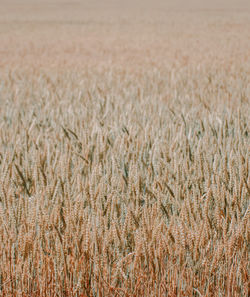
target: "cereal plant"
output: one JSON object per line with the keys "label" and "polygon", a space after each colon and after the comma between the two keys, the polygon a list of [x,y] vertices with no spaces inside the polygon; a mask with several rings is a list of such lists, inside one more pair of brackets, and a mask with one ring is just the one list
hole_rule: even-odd
{"label": "cereal plant", "polygon": [[170,1],[121,4],[109,1],[107,6],[90,1],[69,3],[58,0],[45,3],[25,0],[22,5],[17,0],[2,3],[3,9],[0,13],[0,243],[0,296],[118,296],[130,297],[141,296],[204,296],[249,296],[249,199],[250,187],[249,160],[250,38],[250,12],[242,3],[230,1],[227,9],[202,9],[198,6],[191,10],[181,2],[172,8]]}

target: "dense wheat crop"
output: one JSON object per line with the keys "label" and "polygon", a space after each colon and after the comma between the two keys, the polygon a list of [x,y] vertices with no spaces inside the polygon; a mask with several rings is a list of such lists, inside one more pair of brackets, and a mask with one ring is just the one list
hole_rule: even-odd
{"label": "dense wheat crop", "polygon": [[92,2],[15,2],[4,3],[0,14],[0,245],[0,296],[202,296],[248,296],[249,210],[250,176],[249,172],[250,26],[250,14],[248,9],[205,10],[195,6],[193,10],[169,6],[163,3],[118,7],[110,1],[100,7]]}

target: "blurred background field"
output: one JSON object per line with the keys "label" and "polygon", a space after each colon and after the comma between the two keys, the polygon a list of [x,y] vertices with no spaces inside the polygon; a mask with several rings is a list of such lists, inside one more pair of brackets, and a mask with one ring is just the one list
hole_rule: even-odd
{"label": "blurred background field", "polygon": [[244,64],[249,57],[249,36],[250,26],[248,1],[134,1],[84,1],[37,1],[1,1],[0,22],[0,33],[1,43],[0,48],[1,62],[1,68],[10,66],[27,68],[32,67],[83,67],[87,65],[98,67],[105,65],[127,67],[140,65],[144,67],[181,65],[194,62],[198,64],[210,63],[220,66],[224,63],[232,63],[232,58],[239,64]]}

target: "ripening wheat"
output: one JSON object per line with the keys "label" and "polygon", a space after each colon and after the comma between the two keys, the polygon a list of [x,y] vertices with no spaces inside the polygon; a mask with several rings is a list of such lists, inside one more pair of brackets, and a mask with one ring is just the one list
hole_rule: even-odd
{"label": "ripening wheat", "polygon": [[250,39],[250,15],[248,11],[195,11],[184,12],[176,10],[145,8],[143,15],[139,9],[131,10],[127,8],[102,10],[90,3],[86,7],[81,3],[69,4],[56,1],[51,4],[29,4],[22,6],[6,4],[4,12],[0,14],[0,77],[0,296],[153,296],[249,296],[249,198],[250,190],[249,157]]}

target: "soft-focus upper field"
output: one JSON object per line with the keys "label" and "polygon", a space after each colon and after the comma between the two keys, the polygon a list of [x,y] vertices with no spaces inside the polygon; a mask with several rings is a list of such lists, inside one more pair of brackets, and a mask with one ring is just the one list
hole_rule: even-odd
{"label": "soft-focus upper field", "polygon": [[34,1],[0,1],[0,296],[240,296],[248,296],[249,195],[250,191],[249,157],[250,43],[250,4],[245,1],[191,1],[188,6],[184,1],[108,1]]}
{"label": "soft-focus upper field", "polygon": [[240,1],[234,1],[238,6],[228,3],[223,9],[223,1],[219,1],[221,5],[206,4],[201,8],[199,4],[188,7],[186,3],[180,0],[173,4],[162,1],[147,1],[143,2],[135,1],[136,5],[132,7],[131,3],[121,5],[120,1],[103,1],[99,5],[98,1],[83,1],[82,5],[80,1],[24,1],[1,1],[0,18],[0,66],[24,69],[42,67],[58,69],[58,67],[77,67],[83,70],[86,66],[100,68],[104,65],[111,69],[115,67],[135,68],[139,65],[145,69],[173,67],[195,67],[199,64],[228,68],[233,64],[242,65],[248,61],[250,49],[249,40],[250,25],[249,10],[245,9],[246,5],[240,5]]}

